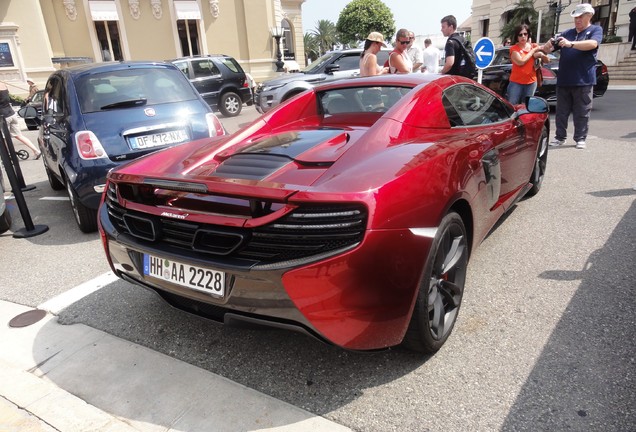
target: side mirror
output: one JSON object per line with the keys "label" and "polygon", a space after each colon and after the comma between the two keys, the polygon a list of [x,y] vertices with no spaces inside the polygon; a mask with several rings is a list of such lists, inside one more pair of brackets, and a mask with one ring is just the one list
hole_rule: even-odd
{"label": "side mirror", "polygon": [[526,105],[528,112],[533,113],[549,113],[549,106],[546,100],[540,97],[532,96],[526,99]]}
{"label": "side mirror", "polygon": [[18,115],[23,118],[26,119],[34,119],[38,116],[36,108],[32,106],[25,106],[27,107],[23,107],[18,110]]}
{"label": "side mirror", "polygon": [[338,64],[331,64],[327,66],[326,65],[325,72],[328,74],[330,74],[334,72],[335,71],[339,71],[340,67]]}

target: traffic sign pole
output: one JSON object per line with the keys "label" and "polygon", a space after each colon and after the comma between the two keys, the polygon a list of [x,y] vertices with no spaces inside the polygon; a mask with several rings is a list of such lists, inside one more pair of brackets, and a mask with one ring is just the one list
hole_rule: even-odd
{"label": "traffic sign pole", "polygon": [[483,69],[489,66],[492,62],[494,58],[495,50],[495,46],[492,40],[485,37],[478,40],[474,45],[474,49],[476,60],[475,64],[478,69],[478,81],[481,85],[483,77]]}

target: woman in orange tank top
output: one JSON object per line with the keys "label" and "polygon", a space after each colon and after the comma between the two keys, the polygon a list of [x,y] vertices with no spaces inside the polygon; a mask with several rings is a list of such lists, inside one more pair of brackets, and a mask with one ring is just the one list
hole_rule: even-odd
{"label": "woman in orange tank top", "polygon": [[539,58],[546,63],[549,58],[541,51],[539,46],[535,43],[531,43],[531,36],[529,26],[525,24],[521,24],[515,28],[515,33],[516,43],[510,47],[510,57],[512,64],[512,68],[506,95],[507,99],[513,104],[523,103],[526,97],[534,95],[536,88],[536,75],[534,67],[535,59]]}

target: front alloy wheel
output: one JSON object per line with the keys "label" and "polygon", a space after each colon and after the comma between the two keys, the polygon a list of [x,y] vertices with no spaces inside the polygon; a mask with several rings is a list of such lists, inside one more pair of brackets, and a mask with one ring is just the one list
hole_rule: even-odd
{"label": "front alloy wheel", "polygon": [[544,126],[539,140],[535,164],[530,180],[532,187],[528,192],[526,196],[530,197],[536,195],[541,188],[544,178],[547,166],[548,144],[548,133],[546,128]]}
{"label": "front alloy wheel", "polygon": [[469,251],[466,231],[461,217],[456,213],[451,212],[444,217],[438,228],[426,261],[414,310],[403,343],[407,348],[424,353],[433,353],[439,350],[448,338],[456,321],[461,303],[466,275]]}

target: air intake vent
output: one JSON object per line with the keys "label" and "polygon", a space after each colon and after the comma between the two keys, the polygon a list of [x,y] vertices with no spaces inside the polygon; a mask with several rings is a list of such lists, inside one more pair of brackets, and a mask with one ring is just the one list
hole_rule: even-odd
{"label": "air intake vent", "polygon": [[[346,204],[301,207],[281,218],[267,225],[250,229],[195,223],[185,220],[176,220],[164,217],[153,217],[121,207],[114,198],[116,194],[114,187],[108,187],[106,203],[111,223],[121,232],[133,236],[139,244],[162,248],[176,254],[182,253],[203,259],[207,257],[232,260],[233,264],[245,263],[250,265],[273,264],[321,255],[355,245],[362,241],[367,223],[366,207],[360,205]],[[131,221],[143,221],[152,219],[152,224],[139,223],[132,225]]]}
{"label": "air intake vent", "polygon": [[277,155],[265,154],[237,154],[232,156],[217,167],[215,175],[220,177],[244,179],[257,180],[263,179],[270,175],[288,163],[292,161],[289,157]]}

